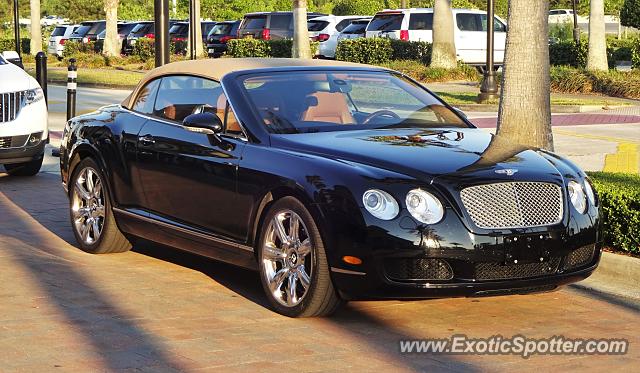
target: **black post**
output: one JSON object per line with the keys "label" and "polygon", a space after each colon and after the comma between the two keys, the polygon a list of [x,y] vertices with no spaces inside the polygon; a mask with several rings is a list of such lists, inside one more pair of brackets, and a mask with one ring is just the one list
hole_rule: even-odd
{"label": "black post", "polygon": [[572,0],[573,12],[573,23],[574,25],[573,30],[573,34],[574,40],[576,44],[580,42],[580,30],[578,26],[577,15],[577,4],[578,0]]}
{"label": "black post", "polygon": [[72,118],[76,116],[76,100],[77,78],[77,68],[75,64],[76,60],[72,57],[69,61],[67,85],[67,113],[66,117],[67,121]]}
{"label": "black post", "polygon": [[169,0],[154,0],[155,32],[155,66],[157,67],[170,63],[169,38]]}
{"label": "black post", "polygon": [[43,91],[45,100],[48,104],[47,75],[47,55],[41,51],[36,54],[35,60],[36,62],[36,79],[40,85]]}
{"label": "black post", "polygon": [[191,0],[189,2],[189,53],[191,61],[196,59],[196,35],[194,31],[196,30],[196,22],[199,22],[195,18],[196,14],[195,9],[195,1]]}
{"label": "black post", "polygon": [[491,99],[495,99],[499,97],[494,67],[494,0],[487,0],[487,49],[486,64],[480,89],[480,93],[478,97],[478,102],[484,102]]}
{"label": "black post", "polygon": [[21,47],[20,36],[19,13],[19,9],[18,0],[14,0],[13,3],[14,29],[15,45],[15,49],[19,56],[21,57]]}

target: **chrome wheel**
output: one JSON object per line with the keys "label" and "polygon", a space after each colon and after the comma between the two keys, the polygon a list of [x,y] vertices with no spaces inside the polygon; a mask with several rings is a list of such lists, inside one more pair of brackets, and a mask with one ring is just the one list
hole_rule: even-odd
{"label": "chrome wheel", "polygon": [[85,167],[78,175],[72,189],[72,213],[74,228],[85,245],[93,245],[99,240],[104,226],[105,218],[105,207],[104,192],[101,179],[93,168]]}
{"label": "chrome wheel", "polygon": [[305,297],[311,284],[313,257],[312,243],[307,229],[300,216],[290,210],[283,210],[274,216],[268,224],[262,248],[261,260],[269,290],[277,302],[284,306],[291,307],[298,305]]}

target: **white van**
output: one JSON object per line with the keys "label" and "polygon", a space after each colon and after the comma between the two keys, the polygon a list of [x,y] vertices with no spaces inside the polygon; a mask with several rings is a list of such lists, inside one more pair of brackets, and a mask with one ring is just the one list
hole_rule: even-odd
{"label": "white van", "polygon": [[354,21],[363,18],[363,16],[340,16],[331,15],[327,16],[322,16],[311,19],[308,22],[308,30],[310,39],[319,42],[319,48],[318,55],[327,58],[334,58],[338,41],[337,40],[339,33]]}
{"label": "white van", "polygon": [[[431,43],[433,39],[432,35],[433,13],[433,8],[413,8],[410,9],[385,10],[377,13],[368,25],[366,32],[366,38],[379,37],[384,37],[409,41],[423,41]],[[465,9],[453,9],[454,25],[454,37],[458,59],[470,65],[484,65],[486,61],[486,35],[487,15],[485,11]],[[507,26],[504,20],[496,16],[494,22],[494,59],[496,64],[503,64]]]}

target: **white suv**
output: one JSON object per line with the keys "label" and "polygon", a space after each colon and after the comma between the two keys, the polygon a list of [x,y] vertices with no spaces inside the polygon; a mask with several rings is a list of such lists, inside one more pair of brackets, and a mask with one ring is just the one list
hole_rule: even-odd
{"label": "white suv", "polygon": [[338,41],[338,36],[342,30],[348,26],[352,21],[364,18],[363,16],[338,16],[330,15],[328,16],[322,16],[311,19],[308,22],[309,37],[313,40],[319,42],[319,48],[318,55],[327,58],[334,58]]}
{"label": "white suv", "polygon": [[[32,176],[38,173],[43,161],[45,144],[48,142],[47,109],[42,89],[37,82],[22,69],[7,61],[7,59],[0,55],[0,165],[4,165],[5,170],[11,175],[26,176]],[[5,52],[3,56],[7,56],[9,52]]]}
{"label": "white suv", "polygon": [[[432,42],[433,8],[414,8],[409,9],[385,10],[377,13],[368,25],[366,32],[366,38],[381,37],[411,41],[419,41]],[[464,9],[453,9],[454,27],[454,38],[458,60],[471,65],[484,65],[486,60],[486,43],[487,15],[485,11]],[[496,64],[502,64],[504,57],[504,52],[506,41],[506,22],[499,17],[495,17],[494,24],[494,57]]]}
{"label": "white suv", "polygon": [[61,25],[55,27],[49,39],[48,50],[47,50],[49,54],[57,56],[59,58],[63,57],[64,44],[68,39],[71,34],[80,26],[78,25]]}

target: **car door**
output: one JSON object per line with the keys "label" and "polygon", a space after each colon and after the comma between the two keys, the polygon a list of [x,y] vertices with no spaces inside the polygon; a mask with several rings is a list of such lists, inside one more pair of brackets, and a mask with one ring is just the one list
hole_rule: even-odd
{"label": "car door", "polygon": [[221,85],[217,82],[198,77],[183,75],[162,77],[155,104],[153,117],[143,126],[138,139],[138,159],[141,179],[146,199],[145,206],[153,216],[185,228],[235,240],[239,238],[238,217],[235,211],[237,172],[245,142],[241,137],[223,135],[216,136],[188,131],[181,123],[189,114],[206,111],[215,113],[224,121],[225,101]]}

